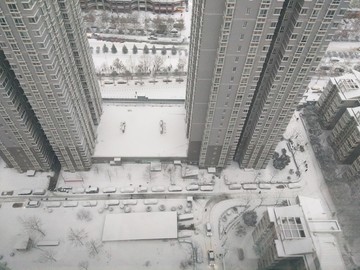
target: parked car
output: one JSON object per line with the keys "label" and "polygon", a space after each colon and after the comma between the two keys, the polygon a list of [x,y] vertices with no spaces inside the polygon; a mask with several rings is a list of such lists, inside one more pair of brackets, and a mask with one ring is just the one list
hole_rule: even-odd
{"label": "parked car", "polygon": [[90,193],[99,193],[99,188],[97,187],[90,187],[86,188],[85,192],[89,194]]}
{"label": "parked car", "polygon": [[67,192],[67,193],[71,190],[73,189],[70,187],[58,187],[56,190],[56,191],[61,192]]}
{"label": "parked car", "polygon": [[22,191],[21,189],[18,193],[18,195],[31,195],[32,194],[32,190],[30,189],[23,189]]}
{"label": "parked car", "polygon": [[209,266],[214,266],[215,264],[215,254],[213,250],[208,250],[208,256]]}
{"label": "parked car", "polygon": [[3,196],[9,196],[13,195],[14,191],[4,191],[0,194]]}
{"label": "parked car", "polygon": [[209,237],[213,236],[212,235],[212,230],[211,225],[208,221],[208,223],[206,223],[206,235]]}
{"label": "parked car", "polygon": [[38,208],[40,205],[40,201],[28,201],[26,205],[26,208]]}

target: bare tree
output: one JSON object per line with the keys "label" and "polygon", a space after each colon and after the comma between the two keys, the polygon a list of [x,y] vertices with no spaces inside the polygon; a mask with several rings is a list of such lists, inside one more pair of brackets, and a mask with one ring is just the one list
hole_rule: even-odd
{"label": "bare tree", "polygon": [[132,58],[133,57],[129,57],[126,64],[126,69],[130,71],[132,73],[136,72],[135,71],[135,64]]}
{"label": "bare tree", "polygon": [[89,256],[94,257],[96,256],[102,251],[103,245],[100,241],[94,240],[90,240],[90,241],[86,243],[86,245],[88,249]]}
{"label": "bare tree", "polygon": [[126,78],[128,84],[128,82],[131,78],[132,80],[132,74],[129,70],[125,69],[124,74],[125,78]]}
{"label": "bare tree", "polygon": [[42,250],[42,253],[41,253],[39,258],[39,262],[43,263],[48,262],[55,262],[57,261],[55,257],[56,253],[52,250]]}
{"label": "bare tree", "polygon": [[81,209],[77,214],[77,218],[80,220],[84,220],[88,222],[92,220],[92,215],[90,211],[83,209]]}
{"label": "bare tree", "polygon": [[140,61],[139,65],[140,63],[143,67],[145,73],[148,73],[150,71],[151,61],[149,57],[150,56],[144,55],[140,58]]}
{"label": "bare tree", "polygon": [[23,218],[19,218],[19,219],[21,223],[28,232],[31,233],[35,232],[39,233],[43,236],[45,236],[46,235],[44,230],[42,227],[42,222],[40,218],[35,216],[30,216],[32,217]]}
{"label": "bare tree", "polygon": [[142,63],[140,62],[137,67],[136,74],[140,81],[142,81],[142,79],[145,73],[144,67]]}
{"label": "bare tree", "polygon": [[79,261],[78,268],[81,270],[88,270],[89,266],[89,262],[87,261],[81,261],[80,263]]}
{"label": "bare tree", "polygon": [[85,244],[85,240],[86,240],[88,236],[87,232],[83,229],[76,229],[70,228],[69,232],[68,233],[68,240],[71,241],[74,246],[82,246]]}
{"label": "bare tree", "polygon": [[159,56],[155,56],[154,60],[153,61],[153,68],[155,73],[159,71],[160,71],[160,70],[164,63],[164,61],[163,57]]}
{"label": "bare tree", "polygon": [[101,21],[104,23],[108,23],[110,19],[110,18],[107,12],[105,11],[103,11],[101,15]]}

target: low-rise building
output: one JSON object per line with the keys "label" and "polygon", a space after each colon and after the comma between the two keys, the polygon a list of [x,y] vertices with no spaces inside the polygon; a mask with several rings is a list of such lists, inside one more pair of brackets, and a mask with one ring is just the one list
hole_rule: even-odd
{"label": "low-rise building", "polygon": [[304,197],[298,197],[298,205],[294,205],[282,207],[269,207],[256,227],[253,233],[253,238],[260,256],[257,269],[262,270],[274,269],[313,270],[317,269],[338,270],[346,269],[335,237],[332,233],[341,232],[340,228],[336,220],[328,220],[319,199],[315,199]]}
{"label": "low-rise building", "polygon": [[354,70],[352,73],[339,77],[330,79],[318,101],[316,104],[318,111],[320,123],[324,129],[332,129],[345,111],[349,108],[360,106],[360,73]]}

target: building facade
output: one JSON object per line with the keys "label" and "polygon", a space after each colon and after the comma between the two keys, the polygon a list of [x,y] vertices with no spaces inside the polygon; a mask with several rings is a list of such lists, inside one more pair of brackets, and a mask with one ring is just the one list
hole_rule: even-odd
{"label": "building facade", "polygon": [[329,143],[333,149],[335,158],[339,162],[343,164],[352,164],[360,155],[360,107],[346,109],[332,130],[330,135],[328,138]]}
{"label": "building facade", "polygon": [[[37,142],[32,144],[30,139],[19,144],[24,157],[24,161],[36,159],[40,164],[31,168],[36,169],[47,169],[55,159],[60,163],[63,169],[71,171],[90,169],[91,163],[91,156],[95,147],[96,129],[102,112],[99,86],[95,77],[95,73],[85,32],[82,26],[82,18],[79,2],[75,0],[66,1],[58,0],[21,1],[9,0],[0,2],[0,51],[7,65],[3,67],[8,75],[13,77],[14,84],[23,98],[16,103],[7,103],[7,110],[22,112],[17,109],[23,105],[26,117],[33,119],[33,124],[28,128],[32,131],[27,135]],[[21,166],[11,154],[6,144],[1,136],[2,146],[0,150],[4,159],[9,166],[24,170],[32,166]],[[18,122],[17,115],[9,115],[2,118],[11,124]],[[30,156],[31,148],[38,149],[41,154],[38,158]],[[3,94],[0,98],[0,102],[6,102],[7,96]]]}
{"label": "building facade", "polygon": [[106,10],[114,12],[121,12],[144,11],[148,11],[156,13],[173,13],[177,11],[182,11],[183,4],[188,2],[185,0],[80,0],[80,3],[82,10],[87,11],[94,9],[99,10]]}
{"label": "building facade", "polygon": [[188,161],[204,167],[224,167],[233,160],[237,161],[241,168],[264,168],[272,156],[275,148],[287,126],[310,80],[328,45],[340,19],[345,13],[348,1],[333,0],[301,1],[286,0],[280,1],[261,0],[253,1],[237,1],[231,0],[213,1],[193,0],[192,34],[191,38],[186,100],[187,118],[187,135],[189,139]]}
{"label": "building facade", "polygon": [[325,129],[333,129],[336,124],[348,107],[349,108],[360,106],[360,81],[358,77],[358,72],[354,71],[354,73],[345,75],[337,78],[331,78],[324,89],[316,105],[318,113],[320,125]]}

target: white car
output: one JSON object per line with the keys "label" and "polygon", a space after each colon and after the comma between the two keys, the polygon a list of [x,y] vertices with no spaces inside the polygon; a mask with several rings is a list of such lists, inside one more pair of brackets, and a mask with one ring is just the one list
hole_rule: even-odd
{"label": "white car", "polygon": [[40,201],[28,201],[26,205],[26,208],[38,208],[40,205]]}

